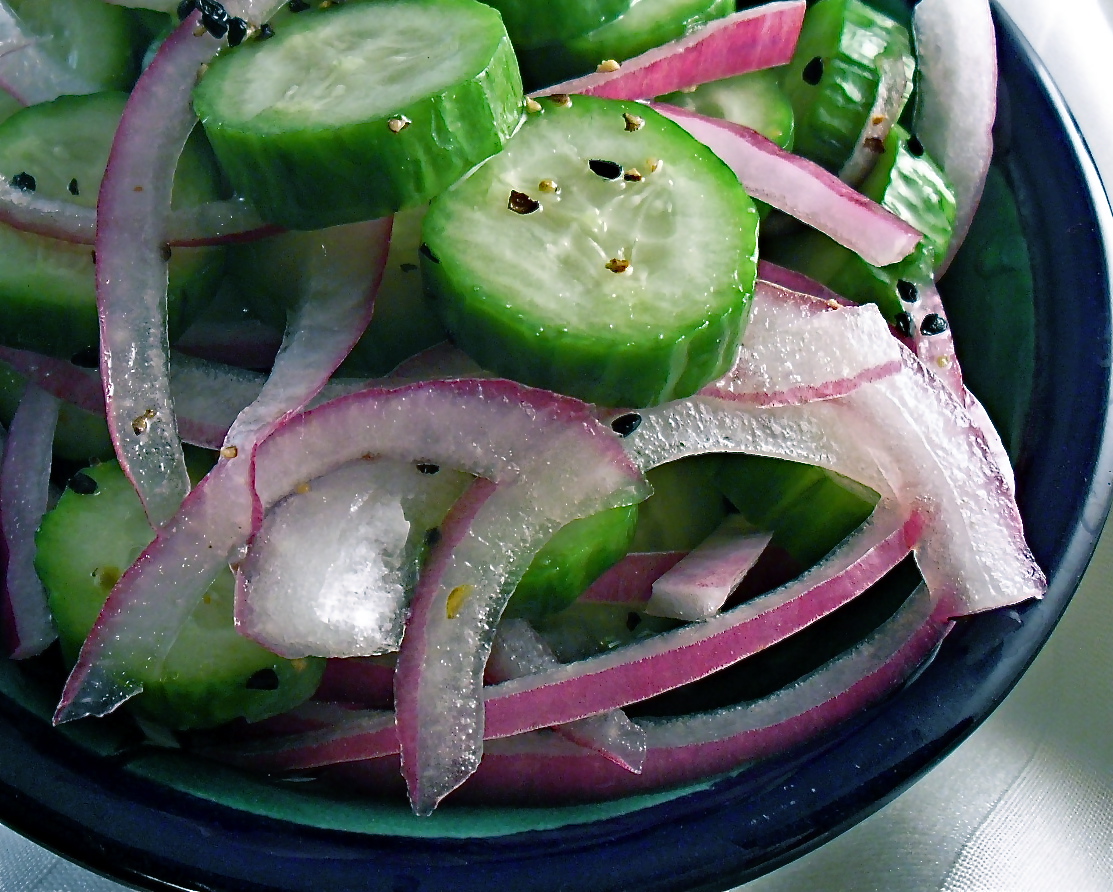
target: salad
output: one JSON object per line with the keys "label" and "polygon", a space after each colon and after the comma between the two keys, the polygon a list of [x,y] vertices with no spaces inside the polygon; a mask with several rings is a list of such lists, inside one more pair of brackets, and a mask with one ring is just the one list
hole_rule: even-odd
{"label": "salad", "polygon": [[[15,401],[0,468],[6,627],[12,657],[66,666],[55,723],[129,711],[151,738],[266,772],[313,770],[391,794],[403,780],[415,814],[429,814],[444,797],[530,803],[609,798],[713,776],[821,733],[885,696],[927,660],[956,617],[1040,597],[1046,582],[1024,541],[1007,452],[983,407],[964,385],[936,281],[954,255],[976,210],[991,155],[996,76],[988,4],[922,0],[909,23],[857,0],[784,0],[738,9],[720,0],[567,0],[542,7],[520,0],[351,0],[327,3],[191,0],[140,11],[95,0],[26,4],[0,3],[0,84],[19,108],[0,127],[0,238],[8,239],[0,354]],[[70,28],[113,58],[97,69],[53,46]]]}

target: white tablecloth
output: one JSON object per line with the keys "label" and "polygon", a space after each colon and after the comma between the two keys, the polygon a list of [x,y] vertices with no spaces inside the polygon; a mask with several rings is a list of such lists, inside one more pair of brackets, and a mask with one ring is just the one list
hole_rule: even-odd
{"label": "white tablecloth", "polygon": [[[917,785],[870,818],[822,848],[746,886],[744,892],[1061,892],[1111,892],[1113,881],[1113,657],[1113,530],[1107,530],[1080,590],[1049,643],[1014,692],[979,730]],[[1050,68],[1090,144],[1101,171],[1113,183],[1113,93],[1109,69],[1113,62],[1113,0],[1001,0]],[[74,867],[0,826],[0,892],[121,892],[121,886]]]}

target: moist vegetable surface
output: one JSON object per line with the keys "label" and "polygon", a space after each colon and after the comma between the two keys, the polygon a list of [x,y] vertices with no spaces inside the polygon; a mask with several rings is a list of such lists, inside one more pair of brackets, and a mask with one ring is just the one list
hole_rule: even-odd
{"label": "moist vegetable surface", "polygon": [[[13,654],[67,670],[54,721],[92,720],[123,707],[157,739],[254,770],[318,769],[322,777],[389,795],[402,776],[415,814],[429,814],[445,796],[531,804],[611,798],[713,776],[827,730],[890,693],[929,656],[956,617],[1041,596],[1045,580],[1024,542],[1008,455],[987,413],[964,385],[935,278],[967,228],[989,163],[995,82],[992,54],[948,54],[955,0],[922,0],[909,30],[857,0],[791,0],[733,10],[723,4],[566,1],[537,9],[467,0],[355,0],[334,4],[185,1],[160,18],[128,18],[149,61],[127,97],[70,89],[68,60],[35,57],[0,83],[26,107],[0,126],[0,164],[7,132],[57,147],[81,108],[115,104],[106,163],[74,174],[64,152],[25,153],[0,172],[0,235],[87,257],[95,279],[100,345],[66,342],[61,325],[5,329],[7,431],[0,474],[7,633]],[[166,313],[167,270],[184,247],[236,264],[181,340]],[[170,186],[186,143],[218,164],[195,209],[170,208]],[[83,99],[21,96],[18,86],[48,73]],[[988,5],[964,3],[963,29],[991,36]],[[186,447],[208,449],[205,474],[190,474]],[[52,449],[59,409],[81,418]],[[911,554],[923,584],[897,596]],[[49,299],[21,293],[29,320]],[[842,628],[817,654],[809,634]],[[524,96],[518,58],[539,86]],[[905,112],[915,82],[924,114]],[[949,94],[967,103],[959,123]]]}

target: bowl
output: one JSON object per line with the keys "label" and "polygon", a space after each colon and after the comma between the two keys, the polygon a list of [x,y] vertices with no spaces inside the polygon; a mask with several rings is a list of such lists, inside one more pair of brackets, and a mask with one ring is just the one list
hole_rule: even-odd
{"label": "bowl", "polygon": [[[772,869],[823,843],[882,806],[946,755],[978,725],[1010,690],[1046,640],[1081,579],[1108,511],[1113,474],[1107,420],[1110,393],[1111,273],[1104,246],[1113,228],[1108,202],[1080,134],[1041,64],[1007,17],[997,12],[1002,89],[992,187],[998,199],[985,201],[973,239],[942,284],[964,369],[1015,453],[1018,497],[1033,552],[1050,577],[1045,599],[960,620],[927,667],[885,702],[800,747],[695,787],[597,805],[556,808],[444,807],[430,819],[415,819],[404,804],[389,805],[322,791],[310,782],[261,780],[181,754],[134,748],[124,724],[87,722],[54,730],[47,721],[57,691],[31,668],[0,664],[0,822],[91,870],[141,888],[233,892],[396,892],[433,889],[662,890],[725,889]],[[994,304],[992,283],[1011,282],[1009,307]]]}

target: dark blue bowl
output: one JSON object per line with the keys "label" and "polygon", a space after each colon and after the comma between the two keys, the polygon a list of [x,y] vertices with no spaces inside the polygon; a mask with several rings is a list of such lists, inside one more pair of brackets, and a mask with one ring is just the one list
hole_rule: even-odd
{"label": "dark blue bowl", "polygon": [[[888,701],[820,740],[693,791],[598,806],[552,810],[446,808],[431,820],[417,822],[405,810],[247,778],[178,756],[128,758],[126,742],[112,723],[54,730],[47,723],[53,691],[25,671],[0,665],[0,821],[67,857],[131,885],[155,889],[279,892],[357,892],[447,889],[478,892],[499,888],[546,890],[720,890],[754,877],[819,845],[879,808],[952,750],[1005,696],[1046,640],[1079,582],[1108,511],[1113,468],[1106,429],[1110,389],[1110,270],[1103,243],[1111,231],[1108,202],[1085,146],[1048,76],[1011,23],[999,17],[1002,94],[995,176],[1011,188],[1023,238],[1011,254],[993,242],[994,222],[986,223],[987,243],[966,252],[945,284],[966,373],[1018,450],[1018,496],[1033,552],[1050,577],[1049,592],[1042,601],[962,620],[927,669]],[[961,299],[985,297],[979,277],[1026,270],[1024,245],[1031,265],[1033,302],[963,310]]]}

